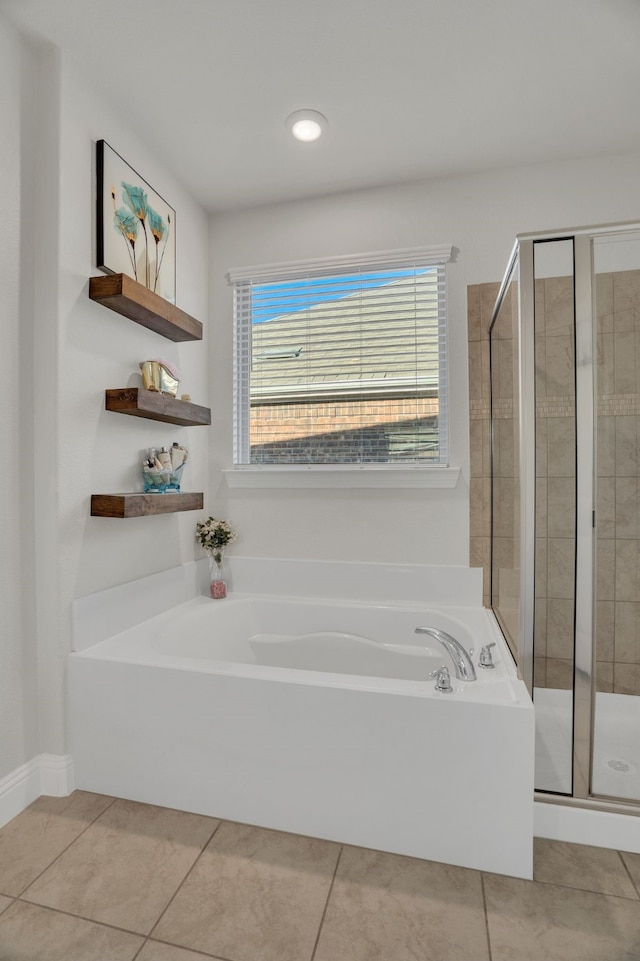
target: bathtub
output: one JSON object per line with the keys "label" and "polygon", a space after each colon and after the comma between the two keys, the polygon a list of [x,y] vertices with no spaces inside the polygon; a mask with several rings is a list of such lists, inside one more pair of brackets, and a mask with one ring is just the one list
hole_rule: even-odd
{"label": "bathtub", "polygon": [[[532,877],[534,725],[532,705],[491,614],[483,608],[250,595],[233,592],[221,602],[200,595],[69,655],[69,738],[78,788],[306,835],[526,878]],[[417,626],[440,628],[475,650],[476,665],[481,645],[494,642],[496,668],[478,672],[477,682],[457,681],[448,654],[429,636],[414,633]],[[429,673],[445,664],[450,668],[453,692],[439,693]]]}

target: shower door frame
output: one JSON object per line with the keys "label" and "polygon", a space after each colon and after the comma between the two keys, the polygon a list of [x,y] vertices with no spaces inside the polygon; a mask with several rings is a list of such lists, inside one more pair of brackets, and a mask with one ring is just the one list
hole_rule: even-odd
{"label": "shower door frame", "polygon": [[596,452],[596,407],[597,403],[595,334],[596,320],[592,246],[593,232],[574,234],[575,376],[576,481],[575,586],[573,724],[573,797],[585,799],[590,796],[594,728],[596,652],[595,647],[595,604],[596,495],[595,484]]}
{"label": "shower door frame", "polygon": [[517,268],[519,288],[519,367],[520,491],[520,600],[519,673],[533,697],[536,518],[536,442],[534,252],[536,241],[573,240],[574,260],[575,396],[576,460],[575,611],[574,681],[573,690],[573,773],[571,794],[536,793],[536,800],[640,815],[640,806],[591,794],[595,708],[596,542],[596,411],[597,407],[596,372],[597,353],[595,348],[596,322],[593,258],[593,241],[597,236],[640,232],[640,223],[636,221],[517,235],[493,314],[492,323],[496,318],[513,273]]}

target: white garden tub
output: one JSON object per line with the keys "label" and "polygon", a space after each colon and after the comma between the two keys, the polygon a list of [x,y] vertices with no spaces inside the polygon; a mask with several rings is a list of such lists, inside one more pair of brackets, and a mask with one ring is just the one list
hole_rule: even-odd
{"label": "white garden tub", "polygon": [[[203,672],[276,679],[286,678],[302,683],[401,691],[440,696],[430,675],[438,668],[446,665],[451,675],[454,696],[487,702],[518,703],[519,691],[510,659],[505,653],[486,609],[460,608],[443,609],[400,607],[306,599],[255,597],[240,595],[215,604],[207,597],[199,597],[93,646],[84,656],[102,660],[131,662]],[[498,645],[494,669],[477,671],[476,682],[456,681],[453,661],[434,637],[416,632],[416,627],[431,627],[454,636],[469,651],[478,655],[482,646],[493,642]]]}
{"label": "white garden tub", "polygon": [[[69,656],[69,732],[78,788],[293,832],[527,878],[532,870],[534,722],[532,705],[491,614],[480,607],[443,607],[233,595],[222,601],[198,597]],[[476,682],[457,681],[448,654],[429,636],[414,633],[417,626],[445,630],[478,655],[482,645],[495,641],[495,670],[480,670]],[[453,693],[439,693],[428,673],[445,663],[451,670]]]}

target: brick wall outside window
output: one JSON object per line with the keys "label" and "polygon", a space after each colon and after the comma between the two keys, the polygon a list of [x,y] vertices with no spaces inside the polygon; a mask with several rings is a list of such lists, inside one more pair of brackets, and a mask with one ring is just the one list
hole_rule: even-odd
{"label": "brick wall outside window", "polygon": [[252,463],[343,463],[348,462],[381,463],[405,459],[409,453],[425,462],[437,459],[438,399],[433,397],[420,398],[330,401],[252,406],[251,411],[251,437],[260,436],[261,444],[251,446]]}

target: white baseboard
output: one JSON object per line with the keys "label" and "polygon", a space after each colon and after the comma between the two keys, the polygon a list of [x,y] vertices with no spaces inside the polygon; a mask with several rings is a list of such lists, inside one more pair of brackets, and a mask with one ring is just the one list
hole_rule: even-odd
{"label": "white baseboard", "polygon": [[42,754],[39,756],[41,779],[41,794],[58,797],[70,795],[75,787],[73,761],[70,755],[60,755]]}
{"label": "white baseboard", "polygon": [[41,754],[0,780],[0,827],[5,824],[20,813],[41,795],[58,796],[66,796],[74,790],[73,760],[69,755],[61,755]]}

